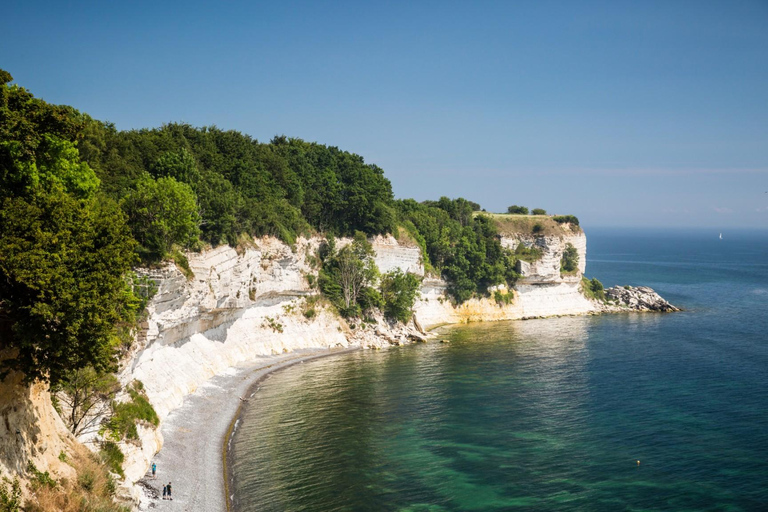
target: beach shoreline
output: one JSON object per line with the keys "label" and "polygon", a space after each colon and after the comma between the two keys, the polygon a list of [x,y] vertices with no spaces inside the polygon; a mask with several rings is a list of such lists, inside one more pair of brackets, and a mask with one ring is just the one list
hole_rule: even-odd
{"label": "beach shoreline", "polygon": [[171,413],[163,423],[161,430],[165,441],[162,448],[151,460],[157,464],[157,478],[153,479],[149,472],[135,484],[141,490],[138,511],[162,510],[167,503],[161,499],[163,486],[172,481],[174,508],[199,512],[222,512],[230,510],[229,481],[227,470],[228,445],[243,411],[243,406],[254,392],[256,387],[268,376],[277,371],[305,361],[351,352],[361,348],[354,346],[338,349],[319,348],[301,350],[278,356],[263,357],[215,377],[186,397],[182,406]]}

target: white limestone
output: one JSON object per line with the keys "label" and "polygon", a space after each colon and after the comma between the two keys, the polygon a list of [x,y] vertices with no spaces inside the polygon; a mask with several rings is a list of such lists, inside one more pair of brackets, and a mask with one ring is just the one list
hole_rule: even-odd
{"label": "white limestone", "polygon": [[[162,422],[173,409],[181,406],[185,397],[215,376],[264,356],[287,353],[300,349],[357,345],[377,348],[422,339],[417,326],[392,326],[380,318],[375,327],[358,326],[354,331],[329,310],[316,308],[316,315],[310,320],[303,315],[308,297],[315,294],[305,276],[318,272],[311,265],[322,238],[299,239],[293,249],[273,238],[262,238],[239,251],[227,246],[187,255],[194,277],[189,280],[173,264],[144,272],[158,283],[158,292],[149,305],[149,316],[132,354],[120,375],[123,384],[139,379]],[[446,283],[439,279],[424,278],[421,295],[414,309],[419,325],[428,328],[441,324],[591,313],[596,307],[579,293],[579,284],[586,257],[586,237],[579,233],[562,236],[503,238],[502,244],[512,249],[519,243],[538,246],[542,251],[542,259],[524,267],[523,275],[514,291],[502,286],[495,291],[512,296],[510,303],[497,303],[494,298],[472,299],[456,307],[446,294]],[[420,248],[401,244],[391,236],[379,236],[372,240],[377,265],[382,273],[398,268],[423,276],[424,270]],[[126,482],[129,486],[143,476],[153,454],[161,448],[163,442],[158,429],[141,429],[141,442],[136,445],[124,443]],[[578,249],[580,257],[580,271],[574,276],[560,277],[561,254],[569,242]],[[339,239],[337,248],[350,243],[350,239]]]}

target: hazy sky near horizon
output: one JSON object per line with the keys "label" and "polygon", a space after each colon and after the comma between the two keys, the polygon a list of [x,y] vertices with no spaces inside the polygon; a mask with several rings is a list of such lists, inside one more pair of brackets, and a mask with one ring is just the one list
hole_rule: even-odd
{"label": "hazy sky near horizon", "polygon": [[681,1],[339,2],[49,2],[9,0],[0,12],[0,67],[11,72],[16,82],[49,102],[68,104],[125,130],[178,122],[240,130],[266,142],[278,133],[340,147],[381,166],[398,196],[422,199],[462,196],[478,202],[490,211],[502,211],[512,203],[578,215],[584,226],[698,226],[721,230],[730,227],[768,227],[768,0]]}

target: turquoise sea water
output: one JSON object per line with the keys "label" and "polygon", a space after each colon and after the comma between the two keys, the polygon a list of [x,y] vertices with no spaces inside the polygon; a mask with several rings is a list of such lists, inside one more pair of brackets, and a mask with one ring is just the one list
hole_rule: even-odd
{"label": "turquoise sea water", "polygon": [[478,324],[445,330],[449,344],[430,343],[378,352],[358,352],[290,367],[265,381],[246,411],[233,443],[234,492],[237,511],[301,511],[704,510],[768,510],[768,233],[724,233],[722,242],[712,232],[590,230],[587,274],[609,284],[650,285],[686,312],[673,314],[631,314]]}

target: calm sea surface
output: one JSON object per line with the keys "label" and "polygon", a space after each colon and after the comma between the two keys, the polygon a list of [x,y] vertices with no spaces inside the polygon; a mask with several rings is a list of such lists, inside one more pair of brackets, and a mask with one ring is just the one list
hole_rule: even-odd
{"label": "calm sea surface", "polygon": [[428,343],[380,352],[363,351],[294,366],[265,380],[248,409],[233,441],[235,493],[238,511],[332,511],[671,510],[768,510],[768,232],[724,233],[722,242],[713,232],[590,230],[587,274],[608,286],[616,284],[648,285],[687,311],[676,314],[633,314],[476,324],[444,331],[449,344]]}

